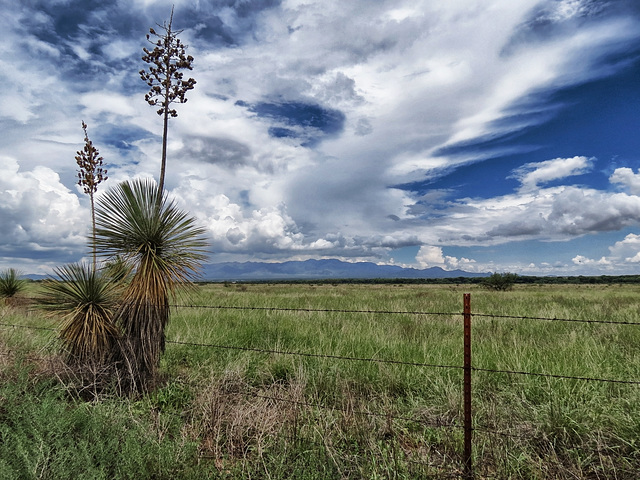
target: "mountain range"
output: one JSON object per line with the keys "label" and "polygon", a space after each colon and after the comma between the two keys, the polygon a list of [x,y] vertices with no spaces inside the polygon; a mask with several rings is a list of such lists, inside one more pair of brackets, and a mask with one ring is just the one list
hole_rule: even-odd
{"label": "mountain range", "polygon": [[423,269],[407,268],[391,265],[380,265],[370,262],[361,262],[353,263],[332,259],[319,260],[293,261],[275,263],[259,262],[229,262],[203,265],[201,279],[210,281],[297,280],[354,279],[417,279],[440,278],[473,277],[488,277],[489,273],[473,273],[460,270],[447,271],[437,267]]}

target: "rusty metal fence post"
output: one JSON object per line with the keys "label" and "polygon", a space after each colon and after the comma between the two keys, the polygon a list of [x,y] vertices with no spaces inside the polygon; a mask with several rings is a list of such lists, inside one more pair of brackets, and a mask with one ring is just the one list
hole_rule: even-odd
{"label": "rusty metal fence post", "polygon": [[463,384],[464,430],[464,479],[473,479],[472,450],[472,412],[471,389],[471,375],[472,371],[471,364],[471,317],[470,294],[466,293],[463,298],[464,308],[464,364],[463,369],[464,373]]}

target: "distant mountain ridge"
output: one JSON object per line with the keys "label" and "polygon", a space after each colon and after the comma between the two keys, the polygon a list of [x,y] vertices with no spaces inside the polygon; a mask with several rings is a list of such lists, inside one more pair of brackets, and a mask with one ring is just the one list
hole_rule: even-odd
{"label": "distant mountain ridge", "polygon": [[488,277],[489,273],[475,273],[458,270],[448,271],[438,267],[423,269],[407,268],[391,265],[380,265],[370,262],[359,262],[355,263],[345,262],[335,259],[320,260],[292,261],[274,263],[260,262],[228,262],[203,265],[202,280],[219,281],[283,280],[360,279],[412,279],[474,277]]}

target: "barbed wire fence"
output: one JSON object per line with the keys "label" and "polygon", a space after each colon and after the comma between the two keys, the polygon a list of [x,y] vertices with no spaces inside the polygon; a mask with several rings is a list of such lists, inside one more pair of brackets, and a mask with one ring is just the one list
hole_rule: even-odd
{"label": "barbed wire fence", "polygon": [[[455,312],[349,309],[242,306],[219,305],[173,304],[170,308],[179,309],[235,310],[244,310],[299,313],[330,313],[347,314],[402,315],[462,318],[464,330],[463,337],[464,363],[459,365],[417,362],[400,360],[339,355],[330,353],[314,353],[273,348],[262,348],[176,340],[167,340],[166,344],[211,349],[243,351],[257,353],[350,362],[358,362],[462,371],[464,374],[462,400],[464,407],[464,421],[428,421],[401,415],[352,409],[346,410],[316,402],[305,401],[254,392],[244,392],[252,397],[270,401],[286,403],[299,407],[336,410],[351,414],[417,423],[428,428],[458,429],[464,431],[464,452],[461,459],[444,452],[441,456],[453,464],[461,464],[461,468],[457,468],[448,474],[439,473],[432,478],[474,478],[472,458],[473,433],[481,432],[508,437],[522,437],[522,435],[499,431],[490,425],[472,424],[472,405],[471,376],[473,372],[481,372],[491,374],[503,374],[588,382],[596,382],[640,386],[640,379],[621,379],[568,375],[560,373],[552,373],[478,367],[473,365],[471,353],[471,323],[473,318],[482,319],[491,319],[593,324],[640,327],[640,322],[530,316],[483,313],[472,312],[470,308],[470,294],[465,294],[463,300],[463,311]],[[43,331],[53,334],[58,330],[55,328],[7,323],[0,320],[0,329],[27,329]],[[408,457],[406,461],[425,466],[430,465]],[[1,352],[0,356],[7,356],[11,353]],[[327,446],[318,442],[319,447]]]}

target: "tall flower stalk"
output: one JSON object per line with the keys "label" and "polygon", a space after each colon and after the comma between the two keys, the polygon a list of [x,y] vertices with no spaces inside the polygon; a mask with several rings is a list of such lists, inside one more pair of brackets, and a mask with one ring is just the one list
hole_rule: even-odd
{"label": "tall flower stalk", "polygon": [[86,123],[82,120],[82,126],[84,133],[84,146],[82,150],[78,151],[75,159],[80,170],[78,172],[78,185],[82,186],[85,194],[89,194],[91,205],[92,231],[92,240],[93,268],[96,269],[96,229],[94,196],[100,183],[107,180],[107,170],[103,168],[103,157],[100,156],[98,151],[88,136]]}
{"label": "tall flower stalk", "polygon": [[162,192],[164,188],[167,152],[168,121],[169,117],[177,117],[177,111],[170,106],[175,103],[183,103],[187,102],[186,93],[195,87],[196,79],[190,78],[184,81],[182,69],[192,70],[193,57],[186,54],[186,47],[178,37],[182,30],[173,30],[173,7],[169,21],[157,26],[163,31],[159,34],[152,27],[146,37],[154,47],[152,51],[145,47],[142,60],[149,65],[148,70],[142,69],[139,73],[142,79],[151,88],[144,98],[150,106],[160,106],[156,113],[163,117],[163,130],[161,169],[158,189]]}

